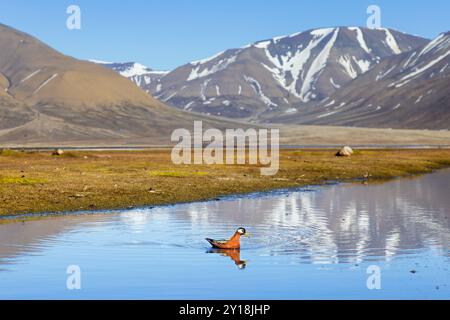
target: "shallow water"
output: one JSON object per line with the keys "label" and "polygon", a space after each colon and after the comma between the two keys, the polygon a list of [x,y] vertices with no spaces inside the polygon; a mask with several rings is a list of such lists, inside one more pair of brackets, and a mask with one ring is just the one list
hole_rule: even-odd
{"label": "shallow water", "polygon": [[[292,192],[287,191],[223,199],[219,201],[134,210],[104,214],[76,215],[0,225],[0,299],[22,298],[29,299],[55,298],[60,299],[111,298],[134,299],[427,299],[450,299],[450,170],[443,170],[430,175],[409,179],[401,179],[381,184],[344,184],[313,188]],[[229,236],[240,226],[244,226],[253,236],[249,239],[243,239],[241,252],[219,252],[209,250],[205,237],[221,238]],[[81,268],[81,290],[68,290],[66,269],[71,264]],[[380,267],[381,290],[369,290],[367,284],[369,266]]]}

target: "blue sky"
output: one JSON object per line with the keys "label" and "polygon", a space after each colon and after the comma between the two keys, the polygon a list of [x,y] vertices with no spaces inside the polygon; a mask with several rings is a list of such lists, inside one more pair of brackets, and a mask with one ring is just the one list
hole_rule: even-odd
{"label": "blue sky", "polygon": [[[32,34],[63,53],[82,59],[95,59],[118,62],[137,61],[156,69],[168,70],[190,61],[207,57],[225,49],[239,47],[248,43],[276,36],[294,33],[317,27],[354,25],[365,26],[367,18],[366,9],[371,3],[380,6],[382,11],[382,26],[430,38],[434,37],[441,32],[450,30],[449,16],[450,1],[446,0],[388,0],[344,0],[228,0],[224,1],[210,0],[132,0],[125,1],[115,0],[41,0],[37,1],[23,0],[0,0],[0,22]],[[73,3],[81,8],[82,30],[71,30],[66,29],[66,8]]]}

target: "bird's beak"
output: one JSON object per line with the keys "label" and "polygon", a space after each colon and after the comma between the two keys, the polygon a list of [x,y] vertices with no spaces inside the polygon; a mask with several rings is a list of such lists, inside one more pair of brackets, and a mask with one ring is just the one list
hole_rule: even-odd
{"label": "bird's beak", "polygon": [[248,238],[252,237],[251,236],[251,234],[247,232],[247,234],[246,232],[244,236]]}

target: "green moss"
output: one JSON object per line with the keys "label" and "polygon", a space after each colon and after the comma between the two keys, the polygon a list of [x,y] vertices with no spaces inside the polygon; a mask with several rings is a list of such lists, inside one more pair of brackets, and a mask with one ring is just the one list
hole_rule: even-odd
{"label": "green moss", "polygon": [[42,179],[21,178],[9,177],[0,177],[0,184],[13,184],[28,185],[41,184],[46,183],[46,180]]}
{"label": "green moss", "polygon": [[[84,152],[71,151],[75,156],[52,158],[47,151],[42,153],[12,152],[13,156],[0,158],[0,216],[23,213],[56,212],[105,209],[116,209],[138,206],[159,205],[190,201],[199,201],[229,194],[265,191],[279,188],[296,187],[322,183],[329,180],[348,181],[359,179],[372,183],[395,177],[426,173],[439,168],[450,166],[450,150],[362,150],[355,156],[347,158],[338,158],[334,156],[334,150],[280,150],[280,170],[275,177],[260,176],[260,166],[238,165],[231,166],[221,165],[187,165],[183,166],[171,164],[171,150],[151,150],[143,152],[123,151],[105,152]],[[23,174],[28,178],[18,178]]]}
{"label": "green moss", "polygon": [[10,157],[19,156],[21,153],[20,152],[8,149],[0,149],[0,156]]}

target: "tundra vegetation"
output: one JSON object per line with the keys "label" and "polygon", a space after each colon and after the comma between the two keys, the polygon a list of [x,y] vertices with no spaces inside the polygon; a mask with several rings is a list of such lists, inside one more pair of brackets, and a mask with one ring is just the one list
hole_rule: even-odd
{"label": "tundra vegetation", "polygon": [[397,177],[403,177],[426,173],[442,168],[450,166],[450,149],[406,150],[358,150],[350,157],[335,157],[336,150],[298,150],[286,149],[280,150],[280,169],[276,176],[261,176],[259,166],[251,165],[176,165],[171,162],[171,149],[159,149],[142,151],[105,151],[93,152],[71,151],[59,156],[52,155],[52,152],[21,152],[5,150],[0,154],[0,215],[14,215],[26,213],[56,213],[105,209],[120,209],[132,207],[160,205],[212,199],[227,195],[322,184],[328,181],[354,181],[358,183],[374,183]]}

